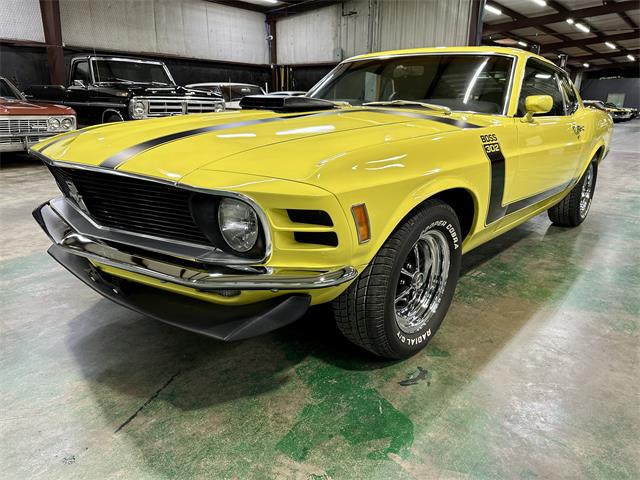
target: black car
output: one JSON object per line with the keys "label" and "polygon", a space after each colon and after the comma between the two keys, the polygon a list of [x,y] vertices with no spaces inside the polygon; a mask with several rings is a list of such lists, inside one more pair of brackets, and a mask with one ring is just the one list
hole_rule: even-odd
{"label": "black car", "polygon": [[176,85],[166,65],[160,61],[144,60],[131,58],[90,55],[72,58],[70,66],[68,86],[58,85],[40,85],[27,88],[25,92],[27,98],[70,106],[77,112],[79,124],[84,125],[143,118],[186,114],[215,112],[224,110],[224,100],[211,91],[191,89]]}

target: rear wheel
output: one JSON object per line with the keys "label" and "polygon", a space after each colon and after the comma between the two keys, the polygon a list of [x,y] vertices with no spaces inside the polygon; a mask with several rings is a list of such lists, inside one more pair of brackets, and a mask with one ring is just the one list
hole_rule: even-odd
{"label": "rear wheel", "polygon": [[580,180],[563,200],[548,210],[548,216],[553,223],[560,226],[573,227],[580,225],[586,218],[590,208],[595,189],[597,174],[597,163],[593,160],[587,168],[585,172]]}
{"label": "rear wheel", "polygon": [[334,311],[338,327],[350,341],[380,356],[397,359],[409,357],[422,349],[436,332],[445,316],[451,302],[458,279],[461,259],[461,238],[459,222],[452,208],[439,200],[428,200],[390,236],[369,265],[341,296],[334,301]]}

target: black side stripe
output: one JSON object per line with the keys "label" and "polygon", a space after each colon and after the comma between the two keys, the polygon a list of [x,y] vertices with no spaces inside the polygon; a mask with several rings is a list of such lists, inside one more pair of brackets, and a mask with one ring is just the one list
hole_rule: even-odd
{"label": "black side stripe", "polygon": [[[490,162],[491,175],[490,182],[490,195],[486,221],[487,225],[501,218],[506,214],[507,206],[503,206],[503,197],[505,185],[505,159],[497,142],[493,143],[484,144],[483,147]],[[493,146],[497,146],[497,150],[489,152]]]}
{"label": "black side stripe", "polygon": [[459,128],[481,128],[481,126],[469,123],[464,121],[432,115],[386,109],[370,108],[365,109],[348,111],[340,110],[334,110],[325,112],[258,119],[198,128],[175,133],[163,136],[143,142],[116,153],[102,162],[100,166],[104,168],[114,169],[141,152],[184,138],[217,131],[244,127],[259,124],[284,121],[288,119],[311,116],[323,116],[340,114],[345,113],[374,112],[428,120],[455,126]]}
{"label": "black side stripe", "polygon": [[507,207],[506,215],[510,214],[543,201],[572,187],[579,181],[579,177],[573,179],[568,182],[562,184],[529,197],[510,203]]}
{"label": "black side stripe", "polygon": [[498,145],[497,142],[483,145],[486,154],[490,162],[491,175],[490,182],[490,192],[489,205],[485,225],[489,225],[505,216],[541,202],[568,189],[577,183],[580,178],[575,178],[567,182],[531,196],[521,199],[503,206],[503,199],[505,184],[505,158],[500,149],[489,152],[492,148],[487,149],[487,145]]}

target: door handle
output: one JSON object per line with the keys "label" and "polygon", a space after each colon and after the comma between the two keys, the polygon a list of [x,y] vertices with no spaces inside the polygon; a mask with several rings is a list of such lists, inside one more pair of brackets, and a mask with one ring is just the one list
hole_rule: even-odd
{"label": "door handle", "polygon": [[572,126],[572,128],[575,134],[579,136],[584,130],[586,128],[582,125],[578,125],[580,124],[573,123]]}

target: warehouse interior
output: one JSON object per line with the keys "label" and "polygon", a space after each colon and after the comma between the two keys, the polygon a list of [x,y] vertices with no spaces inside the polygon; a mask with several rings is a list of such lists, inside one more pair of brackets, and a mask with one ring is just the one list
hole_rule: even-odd
{"label": "warehouse interior", "polygon": [[[0,138],[1,400],[0,470],[3,478],[172,479],[204,478],[227,479],[640,479],[640,193],[640,1],[629,0],[0,0],[0,76],[14,98],[0,105]],[[403,360],[384,359],[351,344],[341,333],[330,304],[313,305],[299,320],[252,338],[223,342],[160,322],[104,298],[80,282],[46,252],[52,242],[31,213],[64,190],[41,157],[26,150],[45,137],[14,139],[12,102],[24,101],[32,108],[62,108],[56,132],[63,132],[62,119],[73,117],[67,135],[83,132],[118,130],[114,144],[136,136],[137,125],[165,120],[150,119],[150,104],[139,118],[134,103],[105,111],[105,97],[45,97],[52,92],[92,91],[74,77],[80,59],[118,59],[163,67],[179,91],[202,99],[199,115],[236,115],[231,84],[304,98],[336,72],[336,66],[354,56],[377,52],[438,47],[514,48],[542,56],[566,72],[583,101],[579,109],[600,113],[613,131],[607,153],[598,166],[596,189],[587,219],[574,229],[559,227],[542,213],[464,254],[453,302],[438,333],[423,350]],[[349,143],[363,144],[355,128],[325,164],[340,158]],[[101,138],[82,153],[88,156],[105,148]],[[186,102],[176,120],[193,116]],[[298,150],[295,161],[317,152]],[[87,114],[89,106],[102,108],[97,117]],[[191,162],[187,149],[180,161]]]}

